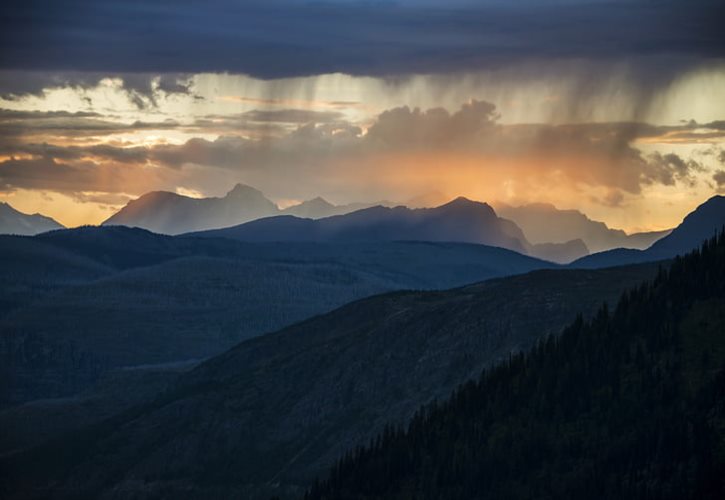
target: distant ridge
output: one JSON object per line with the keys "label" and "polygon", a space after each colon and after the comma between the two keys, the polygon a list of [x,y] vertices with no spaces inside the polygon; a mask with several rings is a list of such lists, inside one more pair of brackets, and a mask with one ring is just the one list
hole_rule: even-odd
{"label": "distant ridge", "polygon": [[299,204],[288,207],[279,212],[284,215],[293,215],[298,217],[315,219],[344,214],[378,205],[388,205],[387,201],[375,204],[361,203],[355,203],[343,205],[335,205],[320,197],[316,198],[299,203]]}
{"label": "distant ridge", "polygon": [[401,206],[392,208],[377,206],[347,214],[314,220],[286,216],[267,218],[224,229],[200,232],[193,235],[208,237],[223,237],[252,242],[287,241],[314,241],[319,242],[342,241],[399,241],[406,240],[429,241],[451,241],[482,244],[510,249],[522,253],[527,253],[528,244],[522,232],[514,225],[503,222],[489,205],[464,198],[458,198],[442,206],[428,209],[411,209]]}
{"label": "distant ridge", "polygon": [[581,239],[591,253],[595,253],[618,248],[646,249],[659,239],[669,234],[670,230],[628,234],[618,229],[612,229],[602,222],[592,220],[580,211],[576,210],[565,210],[557,209],[554,205],[543,203],[533,203],[515,207],[504,203],[495,203],[494,208],[500,216],[512,220],[523,230],[530,242],[534,244],[547,243],[564,243],[572,240]]}
{"label": "distant ridge", "polygon": [[238,184],[223,197],[194,198],[167,191],[156,191],[147,193],[130,202],[115,214],[104,221],[101,225],[119,225],[142,228],[161,234],[175,235],[190,232],[229,227],[258,219],[279,215],[293,215],[298,217],[315,219],[348,213],[373,206],[375,204],[355,203],[343,205],[335,205],[320,197],[309,200],[281,209],[260,191],[246,184]]}
{"label": "distant ridge", "polygon": [[0,234],[33,235],[52,230],[65,228],[52,218],[39,214],[26,214],[19,211],[14,208],[8,203],[0,202]]}
{"label": "distant ridge", "polygon": [[480,244],[504,248],[559,263],[568,262],[588,253],[586,247],[581,241],[541,246],[531,245],[519,227],[513,222],[499,217],[490,205],[460,197],[435,208],[412,209],[404,206],[390,207],[377,206],[341,215],[314,220],[288,216],[270,217],[223,229],[191,233],[195,236],[228,238],[249,242],[295,241],[318,242],[389,241],[444,241]]}
{"label": "distant ridge", "polygon": [[196,199],[169,192],[160,191],[148,193],[130,202],[121,210],[102,223],[102,225],[122,225],[147,229],[157,233],[176,234],[204,229],[224,227],[259,218],[277,214],[280,209],[259,191],[249,186],[238,184],[222,198],[206,198]]}

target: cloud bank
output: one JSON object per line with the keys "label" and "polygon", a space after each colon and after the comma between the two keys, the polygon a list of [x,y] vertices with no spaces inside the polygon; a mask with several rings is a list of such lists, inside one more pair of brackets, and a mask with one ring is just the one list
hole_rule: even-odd
{"label": "cloud bank", "polygon": [[[4,4],[0,25],[1,67],[7,69],[70,71],[188,73],[229,71],[268,79],[340,72],[355,75],[391,76],[414,73],[438,73],[485,68],[530,59],[573,58],[600,59],[678,54],[686,60],[725,56],[721,19],[725,18],[723,3],[709,0],[651,2],[643,0],[622,1],[472,2],[302,2],[290,0],[250,1],[214,0],[202,3],[186,0],[152,2],[109,0],[72,0],[51,3],[38,0],[10,0]],[[174,91],[183,91],[183,84],[169,81],[160,85]],[[141,94],[147,90],[144,84],[128,88]]]}
{"label": "cloud bank", "polygon": [[[173,189],[176,182],[198,182],[212,171],[221,178],[245,180],[289,197],[314,195],[317,187],[349,184],[348,192],[375,182],[380,196],[400,187],[386,184],[408,180],[415,190],[422,188],[417,179],[454,179],[465,183],[462,172],[473,182],[511,182],[531,184],[564,183],[573,187],[605,188],[601,203],[615,206],[622,202],[624,193],[634,196],[650,185],[695,187],[699,175],[707,170],[699,160],[682,157],[674,152],[645,154],[634,146],[637,140],[681,134],[725,134],[714,125],[702,125],[692,122],[674,126],[658,126],[640,123],[578,124],[566,125],[502,125],[494,103],[471,100],[452,113],[442,108],[421,109],[403,106],[382,111],[366,129],[342,119],[336,112],[317,113],[306,110],[255,111],[245,114],[250,120],[308,121],[280,135],[256,139],[237,135],[222,135],[215,139],[194,137],[179,144],[163,143],[144,145],[102,143],[64,145],[6,138],[0,145],[0,186],[6,191],[17,189],[37,189],[73,193],[85,191],[138,194],[154,189]],[[52,132],[60,137],[91,127],[95,134],[118,131],[98,125],[96,116],[0,111],[0,127],[3,119],[28,124],[18,128],[43,137]],[[145,122],[119,128],[149,127]],[[163,123],[167,127],[183,128],[181,124]]]}

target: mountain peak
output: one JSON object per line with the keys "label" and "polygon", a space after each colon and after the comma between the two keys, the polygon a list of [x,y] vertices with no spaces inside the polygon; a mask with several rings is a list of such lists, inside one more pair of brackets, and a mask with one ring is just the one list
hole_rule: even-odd
{"label": "mountain peak", "polygon": [[443,209],[462,209],[479,208],[483,208],[490,212],[494,213],[492,207],[486,203],[472,200],[462,196],[460,196],[447,203],[436,208]]}
{"label": "mountain peak", "polygon": [[318,196],[309,201],[313,202],[322,203],[329,205],[333,205],[332,204],[322,197]]}
{"label": "mountain peak", "polygon": [[0,202],[0,234],[32,235],[56,229],[63,229],[62,225],[53,219],[39,213],[29,214],[19,211],[7,202]]}
{"label": "mountain peak", "polygon": [[237,183],[226,195],[227,198],[234,197],[243,197],[252,195],[257,196],[263,196],[263,194],[258,190],[250,186],[241,183]]}
{"label": "mountain peak", "polygon": [[303,202],[299,205],[305,205],[319,207],[326,207],[330,208],[335,206],[329,202],[320,196],[319,196],[312,199]]}

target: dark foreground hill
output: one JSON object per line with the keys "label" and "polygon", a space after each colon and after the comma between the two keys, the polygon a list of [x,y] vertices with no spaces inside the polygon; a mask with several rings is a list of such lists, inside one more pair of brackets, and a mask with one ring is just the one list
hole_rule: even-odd
{"label": "dark foreground hill", "polygon": [[577,312],[592,313],[603,300],[614,300],[624,288],[653,275],[657,265],[603,270],[545,270],[442,292],[397,292],[364,299],[277,332],[250,340],[182,375],[170,390],[154,400],[39,448],[5,457],[0,469],[6,472],[7,496],[21,498],[268,498],[272,495],[300,494],[347,449],[365,443],[389,422],[405,423],[422,404],[446,397],[458,385],[517,352],[531,348],[543,335],[556,334]]}
{"label": "dark foreground hill", "polygon": [[326,480],[314,486],[305,499],[472,499],[584,498],[725,499],[725,232],[695,252],[676,260],[653,281],[624,293],[612,313],[604,306],[592,320],[577,319],[559,336],[541,342],[529,353],[512,356],[507,362],[460,387],[452,397],[439,405],[428,405],[404,429],[389,427],[366,447],[350,451],[332,470]]}
{"label": "dark foreground hill", "polygon": [[243,340],[331,310],[353,300],[391,290],[448,288],[499,276],[526,272],[552,265],[503,249],[468,244],[383,242],[372,244],[251,244],[222,239],[170,237],[123,227],[86,228],[48,233],[31,238],[0,236],[0,360],[0,407],[40,398],[69,396],[88,387],[107,371],[121,367],[202,359],[220,353]]}

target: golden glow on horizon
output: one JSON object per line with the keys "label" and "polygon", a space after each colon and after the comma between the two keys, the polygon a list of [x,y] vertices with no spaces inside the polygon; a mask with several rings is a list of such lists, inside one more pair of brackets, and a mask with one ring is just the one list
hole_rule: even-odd
{"label": "golden glow on horizon", "polygon": [[[297,124],[266,122],[246,123],[245,112],[302,110],[326,113],[334,118],[334,111],[365,132],[381,111],[404,105],[425,109],[440,107],[453,111],[473,97],[495,103],[503,124],[620,122],[637,121],[674,126],[693,119],[700,125],[725,118],[725,65],[719,62],[694,71],[652,91],[644,103],[628,76],[627,65],[617,66],[593,88],[586,87],[588,66],[575,63],[557,63],[545,68],[535,64],[484,72],[453,75],[416,75],[399,79],[383,79],[336,74],[266,81],[240,75],[202,74],[190,76],[190,92],[132,98],[119,78],[105,78],[94,88],[67,87],[46,89],[42,94],[9,100],[0,98],[0,108],[19,111],[84,113],[83,117],[57,117],[17,123],[23,133],[13,138],[28,144],[78,148],[97,145],[131,148],[183,145],[193,137],[211,142],[226,136],[262,141],[259,150],[277,154],[271,141],[292,131]],[[702,126],[684,131],[667,131],[657,136],[636,139],[631,145],[647,154],[675,152],[698,161],[706,168],[693,174],[697,184],[644,185],[641,192],[622,190],[631,174],[618,166],[576,154],[523,157],[519,152],[484,155],[450,150],[420,153],[352,154],[345,158],[336,155],[335,147],[324,143],[312,158],[305,158],[293,142],[283,144],[280,164],[244,164],[227,161],[223,167],[192,164],[165,167],[146,159],[143,163],[119,163],[83,152],[80,160],[96,170],[82,172],[87,179],[78,193],[69,189],[16,189],[9,183],[0,197],[22,211],[45,213],[70,226],[100,222],[130,199],[152,190],[164,189],[196,197],[222,195],[237,182],[247,182],[285,206],[320,195],[337,204],[389,200],[401,202],[433,191],[485,201],[498,200],[515,204],[547,201],[561,208],[577,208],[592,218],[629,231],[663,229],[678,224],[684,215],[717,191],[711,176],[724,167],[716,157],[725,147],[724,132]],[[3,154],[0,161],[39,159],[35,154]],[[56,163],[71,166],[71,160],[56,159]],[[337,128],[342,137],[347,129]],[[37,126],[52,122],[52,127]]]}
{"label": "golden glow on horizon", "polygon": [[[92,202],[83,202],[73,197],[59,193],[53,193],[30,190],[18,190],[12,193],[0,193],[0,200],[10,204],[18,211],[29,214],[39,213],[52,218],[67,227],[75,227],[85,225],[95,225],[99,224],[112,215],[120,205],[109,205]],[[103,195],[103,193],[82,193],[86,196]]]}

